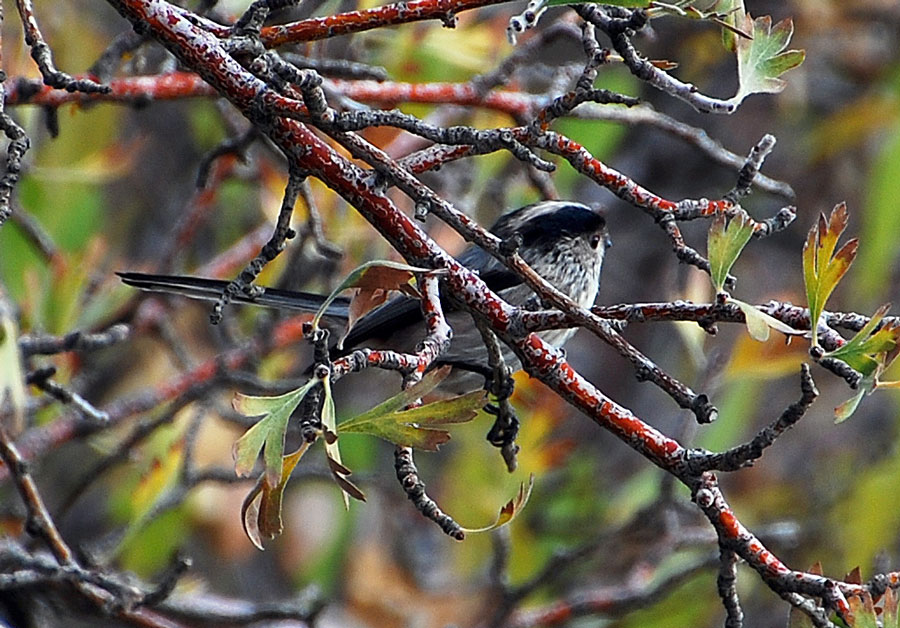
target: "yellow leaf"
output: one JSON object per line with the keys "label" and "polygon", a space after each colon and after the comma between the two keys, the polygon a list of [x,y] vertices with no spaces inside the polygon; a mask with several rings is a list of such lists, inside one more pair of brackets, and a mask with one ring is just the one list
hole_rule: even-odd
{"label": "yellow leaf", "polygon": [[491,525],[480,528],[462,528],[466,534],[480,533],[490,531],[496,529],[505,525],[512,521],[521,511],[527,503],[532,491],[534,483],[534,474],[530,474],[527,486],[524,483],[520,484],[519,490],[516,497],[507,502],[501,509],[495,522]]}
{"label": "yellow leaf", "polygon": [[241,519],[245,533],[249,539],[258,549],[263,550],[262,537],[272,538],[281,534],[283,527],[281,515],[283,493],[291,474],[302,456],[308,449],[311,443],[305,442],[296,451],[282,458],[282,469],[280,482],[274,487],[268,486],[265,473],[261,476],[254,487],[245,498],[241,510]]}

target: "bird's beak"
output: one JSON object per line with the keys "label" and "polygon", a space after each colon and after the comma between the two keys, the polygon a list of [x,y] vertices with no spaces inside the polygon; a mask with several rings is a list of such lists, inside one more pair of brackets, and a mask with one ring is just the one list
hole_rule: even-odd
{"label": "bird's beak", "polygon": [[604,244],[607,249],[613,245],[613,242],[609,234],[606,234],[604,238]]}

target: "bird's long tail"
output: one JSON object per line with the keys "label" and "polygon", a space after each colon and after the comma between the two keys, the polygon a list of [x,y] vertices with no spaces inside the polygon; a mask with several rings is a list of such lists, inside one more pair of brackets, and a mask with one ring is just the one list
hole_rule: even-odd
{"label": "bird's long tail", "polygon": [[[149,274],[134,272],[117,272],[125,284],[148,291],[177,294],[196,299],[215,301],[220,298],[229,282],[220,280],[186,276]],[[271,288],[263,288],[263,292],[258,296],[253,297],[240,293],[232,296],[231,301],[281,309],[298,310],[306,312],[317,312],[325,301],[325,296],[310,293],[290,291]],[[324,315],[330,318],[345,322],[349,315],[349,299],[339,297],[330,304]]]}

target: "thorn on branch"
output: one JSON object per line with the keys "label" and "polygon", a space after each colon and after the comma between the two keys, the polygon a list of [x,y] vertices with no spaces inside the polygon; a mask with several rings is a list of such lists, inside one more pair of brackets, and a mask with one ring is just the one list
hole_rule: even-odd
{"label": "thorn on branch", "polygon": [[352,61],[345,59],[315,58],[289,52],[281,52],[281,57],[287,62],[299,68],[313,70],[322,75],[335,78],[355,79],[385,81],[389,78],[388,72],[385,68]]}
{"label": "thorn on branch", "polygon": [[307,219],[305,228],[301,234],[301,239],[312,238],[315,247],[318,253],[324,257],[335,260],[343,257],[343,252],[339,246],[327,239],[324,233],[322,225],[322,219],[317,208],[308,179],[304,179],[300,187],[300,195],[304,202],[307,212]]}
{"label": "thorn on branch", "polygon": [[[33,246],[38,253],[48,262],[56,258],[59,253],[59,249],[53,239],[38,220],[33,215],[19,205],[16,211],[10,214],[10,218],[19,228],[23,235]],[[2,209],[0,209],[0,215],[2,215]]]}

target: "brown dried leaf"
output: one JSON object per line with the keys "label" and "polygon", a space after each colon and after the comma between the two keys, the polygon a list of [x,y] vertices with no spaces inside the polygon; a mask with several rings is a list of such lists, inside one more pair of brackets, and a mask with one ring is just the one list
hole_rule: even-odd
{"label": "brown dried leaf", "polygon": [[[406,294],[418,296],[409,283],[416,273],[434,272],[427,269],[410,266],[402,263],[383,260],[370,261],[355,269],[347,277],[328,297],[323,303],[312,322],[315,327],[329,306],[340,292],[352,288],[356,288],[350,307],[350,327],[361,316],[384,301],[389,291],[400,291]],[[337,345],[341,348],[346,332]]]}
{"label": "brown dried leaf", "polygon": [[262,486],[264,482],[264,476],[260,476],[256,484],[247,495],[242,503],[241,512],[241,519],[244,531],[251,543],[260,550],[264,550],[259,528],[259,517],[262,492]]}
{"label": "brown dried leaf", "polygon": [[242,523],[245,533],[253,544],[260,550],[264,549],[262,543],[263,537],[271,539],[281,534],[283,529],[282,516],[281,518],[283,493],[290,476],[300,459],[310,446],[309,442],[304,442],[298,450],[282,458],[282,470],[279,483],[273,487],[268,484],[267,474],[261,475],[257,482],[245,498],[241,510]]}
{"label": "brown dried leaf", "polygon": [[334,479],[343,492],[351,497],[360,501],[366,501],[365,494],[357,486],[347,479],[347,476],[350,476],[352,472],[342,464],[327,456],[328,465],[332,473]]}

